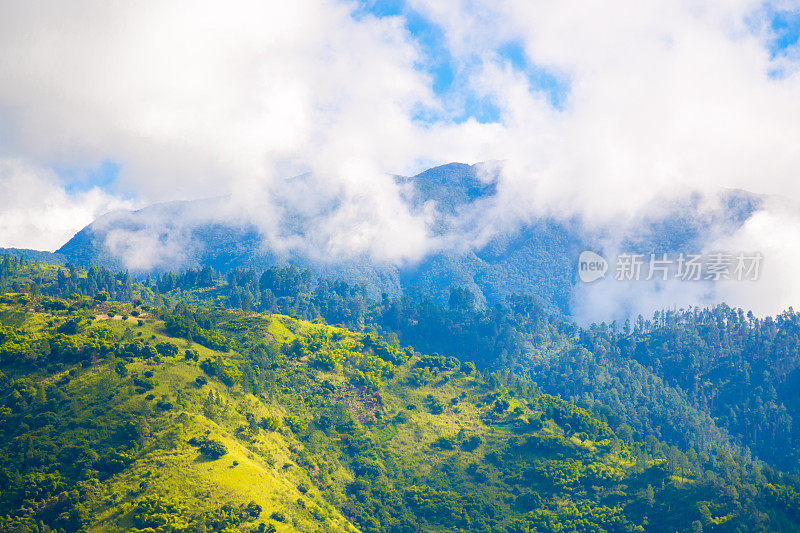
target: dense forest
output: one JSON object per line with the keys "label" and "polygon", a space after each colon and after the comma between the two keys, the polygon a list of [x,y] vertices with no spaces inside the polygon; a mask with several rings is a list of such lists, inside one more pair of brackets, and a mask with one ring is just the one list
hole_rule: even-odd
{"label": "dense forest", "polygon": [[[728,306],[656,313],[649,319],[580,328],[564,317],[545,312],[533,297],[521,295],[488,309],[479,308],[469,290],[453,286],[447,309],[420,293],[371,301],[362,287],[315,277],[311,271],[277,266],[264,272],[232,271],[223,277],[209,268],[133,281],[127,273],[49,265],[0,256],[0,380],[3,410],[0,470],[6,489],[0,495],[0,529],[15,531],[84,530],[223,531],[343,530],[354,527],[364,531],[791,531],[800,520],[797,443],[800,433],[791,420],[798,409],[798,315],[792,311],[764,320]],[[199,487],[179,481],[186,475]]]}

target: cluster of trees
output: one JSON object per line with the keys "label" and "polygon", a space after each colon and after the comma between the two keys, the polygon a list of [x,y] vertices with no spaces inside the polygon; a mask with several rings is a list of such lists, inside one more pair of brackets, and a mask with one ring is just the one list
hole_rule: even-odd
{"label": "cluster of trees", "polygon": [[185,304],[180,304],[171,312],[166,312],[162,314],[166,331],[171,335],[185,338],[190,341],[195,341],[209,348],[226,352],[230,350],[231,346],[231,341],[218,331],[212,330],[207,327],[211,324],[201,319],[198,323],[198,316]]}
{"label": "cluster of trees", "polygon": [[65,299],[72,295],[93,297],[102,291],[115,301],[130,301],[133,297],[134,283],[133,279],[127,271],[115,273],[106,268],[93,267],[87,270],[81,269],[70,263],[60,266],[30,261],[23,258],[0,254],[0,292],[28,292],[34,295],[44,294]]}
{"label": "cluster of trees", "polygon": [[219,282],[217,273],[213,267],[209,266],[197,269],[188,269],[182,273],[166,272],[156,275],[154,280],[149,274],[143,284],[159,293],[164,294],[179,288],[186,290],[201,288],[212,287]]}
{"label": "cluster of trees", "polygon": [[[733,309],[723,304],[710,309],[656,312],[651,321],[639,320],[632,330],[628,324],[619,329],[614,325],[593,326],[582,333],[580,345],[592,354],[600,354],[611,370],[627,366],[641,368],[656,379],[662,389],[672,391],[675,402],[684,407],[683,412],[695,413],[702,418],[696,432],[717,425],[732,442],[747,449],[760,458],[781,469],[800,474],[800,425],[793,420],[800,410],[800,315],[791,309],[775,317],[758,318],[739,309]],[[676,419],[664,421],[663,427],[683,425]],[[575,386],[575,378],[562,379],[563,387]]]}
{"label": "cluster of trees", "polygon": [[[6,327],[0,346],[0,401],[3,422],[0,426],[0,480],[5,488],[0,495],[0,531],[79,531],[91,518],[89,502],[94,496],[100,483],[127,468],[134,461],[145,438],[152,434],[152,420],[141,418],[146,412],[130,412],[120,407],[98,410],[89,406],[107,402],[109,406],[119,405],[130,394],[129,388],[116,386],[125,379],[118,375],[108,376],[99,389],[86,392],[76,398],[69,384],[81,371],[78,364],[58,379],[45,381],[40,378],[42,362],[61,368],[66,354],[69,362],[80,350],[75,346],[90,344],[95,339],[87,338],[80,345],[73,337],[69,343],[61,342],[62,349],[54,350],[54,336],[38,339],[20,331],[9,332]],[[24,347],[20,350],[8,350],[11,344]]]}
{"label": "cluster of trees", "polygon": [[163,273],[154,280],[149,277],[142,284],[151,290],[156,297],[178,295],[177,289],[181,290],[180,296],[185,296],[185,291],[194,292],[202,303],[219,305],[229,308],[283,314],[311,320],[320,316],[330,323],[339,324],[356,329],[363,329],[368,305],[367,292],[365,286],[352,286],[343,281],[315,278],[311,270],[292,266],[274,266],[259,274],[251,269],[229,271],[224,277],[220,277],[209,267],[199,270],[191,270],[178,274],[170,272]]}
{"label": "cluster of trees", "polygon": [[227,504],[207,512],[199,513],[187,508],[183,503],[173,498],[158,496],[150,496],[142,499],[138,502],[132,513],[132,518],[135,525],[141,533],[156,531],[188,532],[199,531],[233,531],[243,522],[258,518],[262,512],[261,506],[253,502],[238,506]]}

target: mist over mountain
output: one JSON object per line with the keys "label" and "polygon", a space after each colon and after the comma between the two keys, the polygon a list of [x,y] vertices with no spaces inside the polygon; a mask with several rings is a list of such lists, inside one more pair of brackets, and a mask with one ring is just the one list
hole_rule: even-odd
{"label": "mist over mountain", "polygon": [[[445,303],[452,285],[468,288],[481,306],[490,306],[513,294],[534,294],[549,308],[564,314],[579,314],[581,302],[592,297],[595,287],[577,283],[577,256],[585,249],[601,252],[658,253],[699,252],[720,239],[735,234],[763,204],[763,198],[743,191],[722,191],[712,200],[693,193],[660,202],[625,222],[624,229],[610,224],[592,228],[579,218],[548,215],[510,222],[502,216],[504,207],[498,193],[498,166],[492,163],[470,165],[453,163],[432,168],[412,177],[394,177],[408,212],[425,220],[427,248],[412,259],[390,261],[364,251],[335,251],[331,240],[340,232],[357,234],[364,222],[348,227],[346,222],[336,222],[342,208],[336,197],[312,196],[314,176],[302,175],[286,181],[293,189],[306,189],[310,194],[275,199],[261,208],[275,211],[267,223],[237,206],[235,199],[225,197],[158,204],[134,211],[120,210],[101,216],[62,246],[52,257],[82,266],[96,265],[143,274],[209,265],[221,272],[237,269],[263,270],[278,263],[310,268],[319,276],[365,285],[372,298],[384,293],[396,296],[415,289]],[[624,289],[645,301],[653,287],[642,284]],[[330,221],[331,226],[323,233],[319,228],[319,219]],[[708,284],[695,284],[693,288],[709,291]],[[680,306],[699,303],[688,297]]]}

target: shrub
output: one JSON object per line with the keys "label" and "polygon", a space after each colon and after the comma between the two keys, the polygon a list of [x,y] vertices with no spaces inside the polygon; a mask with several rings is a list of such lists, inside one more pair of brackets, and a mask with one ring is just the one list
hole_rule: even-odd
{"label": "shrub", "polygon": [[163,356],[168,357],[172,357],[178,355],[178,347],[171,343],[167,342],[158,343],[155,348],[157,352]]}
{"label": "shrub", "polygon": [[156,349],[149,344],[142,348],[141,357],[148,359],[153,359],[158,357],[158,353]]}
{"label": "shrub", "polygon": [[75,318],[71,318],[59,326],[57,329],[58,332],[68,335],[73,335],[78,333],[78,322]]}
{"label": "shrub", "polygon": [[141,394],[154,388],[154,384],[152,380],[146,379],[142,379],[134,375],[132,380],[135,390],[137,394]]}
{"label": "shrub", "polygon": [[499,399],[495,401],[494,406],[494,411],[498,413],[502,413],[506,411],[510,405],[508,401],[504,399]]}
{"label": "shrub", "polygon": [[281,421],[278,417],[274,416],[269,416],[265,417],[262,417],[259,426],[268,431],[274,431],[278,429],[281,425]]}
{"label": "shrub", "polygon": [[124,361],[119,361],[116,366],[115,369],[116,373],[121,377],[125,377],[128,373],[127,367]]}
{"label": "shrub", "polygon": [[408,384],[414,387],[419,387],[431,382],[435,376],[431,371],[429,367],[420,368],[416,367],[409,372],[407,379]]}
{"label": "shrub", "polygon": [[426,405],[428,409],[431,413],[436,415],[441,414],[444,410],[444,406],[439,399],[430,394],[425,398]]}
{"label": "shrub", "polygon": [[432,443],[432,447],[441,449],[446,450],[450,450],[454,448],[454,443],[452,437],[441,437]]}
{"label": "shrub", "polygon": [[42,307],[46,310],[51,311],[61,311],[66,310],[68,306],[65,301],[57,299],[44,298],[41,302]]}
{"label": "shrub", "polygon": [[98,302],[105,302],[109,300],[109,296],[108,292],[104,291],[100,291],[94,296],[94,300]]}
{"label": "shrub", "polygon": [[327,371],[341,372],[342,368],[341,362],[329,351],[321,351],[314,356],[311,362],[314,367]]}
{"label": "shrub", "polygon": [[244,509],[251,518],[257,518],[261,515],[262,507],[253,501],[251,501],[246,505]]}
{"label": "shrub", "polygon": [[298,433],[304,430],[307,426],[307,422],[303,420],[298,417],[290,415],[284,418],[286,424],[294,433]]}
{"label": "shrub", "polygon": [[210,376],[215,376],[227,386],[233,386],[241,381],[242,373],[234,363],[219,356],[215,358],[203,360],[200,364],[200,368]]}
{"label": "shrub", "polygon": [[228,453],[227,447],[222,443],[216,440],[208,440],[200,444],[199,449],[201,454],[212,459],[218,459]]}
{"label": "shrub", "polygon": [[478,435],[474,435],[461,443],[461,448],[466,451],[473,451],[479,447],[482,443],[482,439]]}

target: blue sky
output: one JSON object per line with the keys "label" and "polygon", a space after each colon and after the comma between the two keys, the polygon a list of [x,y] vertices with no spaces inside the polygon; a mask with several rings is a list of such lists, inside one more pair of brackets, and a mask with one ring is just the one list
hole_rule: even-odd
{"label": "blue sky", "polygon": [[[424,59],[418,67],[431,75],[433,92],[444,100],[454,100],[458,102],[458,111],[447,117],[433,115],[421,117],[430,121],[446,118],[460,123],[470,118],[482,123],[501,121],[500,111],[491,100],[470,90],[468,77],[477,58],[469,58],[465,61],[459,61],[451,55],[443,29],[401,0],[361,0],[354,16],[358,18],[367,14],[377,17],[403,17],[407,29],[420,49]],[[492,52],[528,77],[533,90],[543,92],[554,107],[561,108],[569,90],[568,81],[529,61],[520,42],[511,41],[504,43]]]}
{"label": "blue sky", "polygon": [[104,161],[95,167],[83,168],[70,168],[56,167],[55,171],[61,177],[65,184],[66,192],[73,193],[83,192],[95,187],[103,189],[107,189],[111,187],[118,177],[121,167],[119,164],[113,161]]}
{"label": "blue sky", "polygon": [[771,18],[771,27],[775,35],[771,45],[770,50],[773,55],[778,55],[788,48],[797,44],[800,37],[800,13],[795,11],[777,10],[770,10]]}

